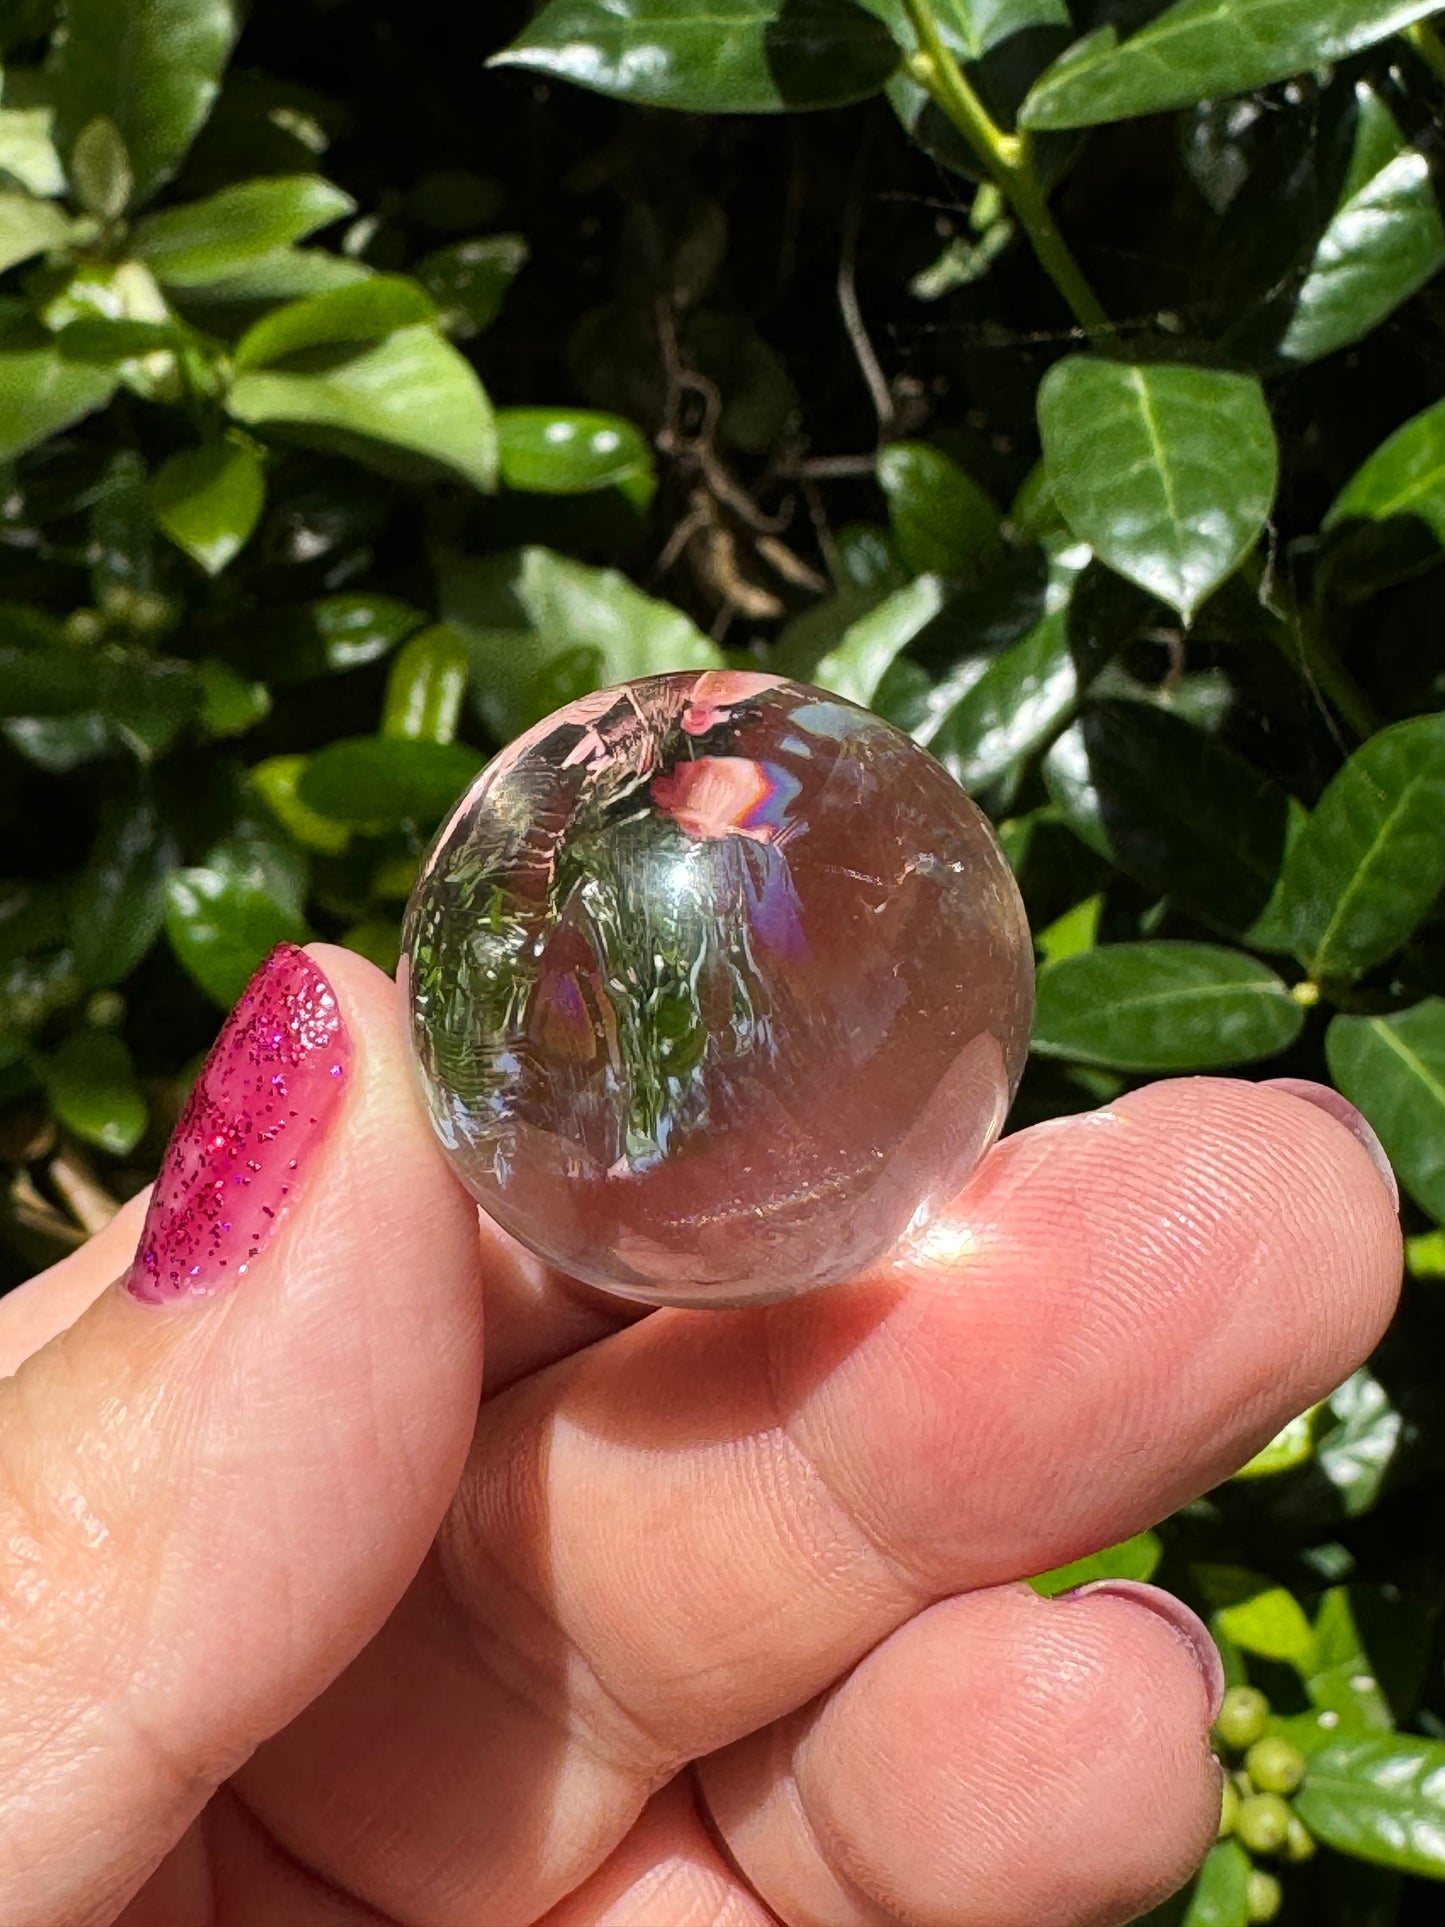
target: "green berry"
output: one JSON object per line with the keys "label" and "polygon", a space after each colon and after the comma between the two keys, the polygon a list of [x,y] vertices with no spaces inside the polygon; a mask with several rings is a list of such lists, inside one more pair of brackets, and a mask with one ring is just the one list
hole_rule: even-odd
{"label": "green berry", "polygon": [[138,634],[154,634],[166,628],[170,623],[174,613],[172,605],[165,596],[149,591],[143,591],[135,594],[130,613],[131,626]]}
{"label": "green berry", "polygon": [[1264,1735],[1270,1712],[1269,1702],[1263,1693],[1250,1686],[1232,1687],[1225,1695],[1214,1729],[1222,1745],[1233,1751],[1243,1752]]}
{"label": "green berry", "polygon": [[1310,1859],[1316,1853],[1316,1840],[1296,1814],[1291,1813],[1285,1849],[1286,1860],[1298,1863]]}
{"label": "green berry", "polygon": [[66,618],[63,627],[64,638],[70,644],[83,647],[95,646],[104,639],[106,632],[106,620],[97,609],[82,607],[74,610]]}
{"label": "green berry", "polygon": [[1306,1763],[1304,1756],[1292,1743],[1278,1736],[1266,1736],[1253,1744],[1246,1753],[1244,1764],[1253,1785],[1259,1792],[1289,1795],[1297,1789],[1305,1777]]}
{"label": "green berry", "polygon": [[1291,1815],[1289,1807],[1281,1797],[1272,1793],[1256,1793],[1242,1802],[1236,1824],[1237,1837],[1251,1853],[1272,1854],[1281,1850],[1287,1841]]}
{"label": "green berry", "polygon": [[1265,1923],[1273,1920],[1279,1913],[1282,1902],[1282,1890],[1279,1880],[1269,1873],[1256,1869],[1249,1873],[1246,1891],[1246,1902],[1248,1918],[1251,1923]]}
{"label": "green berry", "polygon": [[1228,1836],[1235,1828],[1242,1803],[1240,1794],[1229,1777],[1223,1781],[1218,1837],[1223,1838]]}
{"label": "green berry", "polygon": [[92,994],[86,1005],[86,1021],[92,1027],[99,1030],[107,1030],[117,1028],[125,1018],[126,1006],[124,998],[116,990],[101,990]]}
{"label": "green berry", "polygon": [[131,586],[123,582],[111,582],[103,591],[99,599],[101,611],[110,622],[128,626],[132,623],[137,594]]}

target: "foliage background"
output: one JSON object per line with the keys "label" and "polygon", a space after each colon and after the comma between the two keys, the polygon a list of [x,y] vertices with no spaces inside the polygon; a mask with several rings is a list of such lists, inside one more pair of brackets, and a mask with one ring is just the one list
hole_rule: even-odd
{"label": "foliage background", "polygon": [[[1357,1926],[1432,1918],[1445,1850],[1440,1290],[1445,1273],[1445,357],[1440,167],[1445,55],[1427,6],[1396,0],[957,0],[552,1],[540,10],[374,0],[0,0],[0,1158],[0,1284],[12,1284],[78,1241],[148,1177],[220,1011],[279,937],[333,936],[390,965],[401,904],[437,816],[490,749],[560,701],[618,677],[699,662],[769,663],[867,701],[918,734],[991,810],[1023,886],[1042,956],[1036,1048],[1014,1123],[1099,1103],[1146,1074],[1219,1069],[1332,1078],[1374,1121],[1402,1177],[1411,1272],[1400,1322],[1374,1361],[1226,1487],[1089,1568],[1157,1574],[1210,1615],[1234,1677],[1260,1684],[1311,1764],[1294,1806],[1328,1850],[1281,1873],[1285,1918]],[[1268,1902],[1234,1839],[1166,1915],[1228,1927]]]}

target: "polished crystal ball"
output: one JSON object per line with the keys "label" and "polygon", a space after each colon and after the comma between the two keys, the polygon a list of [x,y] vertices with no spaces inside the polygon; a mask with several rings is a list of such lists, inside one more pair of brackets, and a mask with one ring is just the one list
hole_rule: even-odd
{"label": "polished crystal ball", "polygon": [[894,726],[831,694],[758,672],[661,674],[591,694],[544,719],[489,764],[444,823],[410,899],[404,938],[412,1036],[429,1114],[462,1181],[495,1221],[545,1259],[585,1282],[646,1303],[735,1305],[771,1301],[860,1275],[956,1195],[1001,1128],[1025,1056],[1032,1006],[1031,944],[1017,888],[985,818],[941,766]]}

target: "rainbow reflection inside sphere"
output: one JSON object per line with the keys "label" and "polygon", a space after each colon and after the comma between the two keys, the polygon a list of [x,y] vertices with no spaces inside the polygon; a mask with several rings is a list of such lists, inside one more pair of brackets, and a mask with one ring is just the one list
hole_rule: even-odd
{"label": "rainbow reflection inside sphere", "polygon": [[505,1229],[556,1266],[603,1289],[651,1303],[735,1305],[775,1300],[857,1275],[951,1199],[999,1132],[1025,1057],[1032,1005],[1031,947],[1019,893],[985,818],[942,767],[895,727],[833,695],[758,672],[661,674],[591,694],[543,720],[491,762],[443,825],[409,903],[405,931],[412,1032],[425,1098],[441,1139],[467,1188]]}

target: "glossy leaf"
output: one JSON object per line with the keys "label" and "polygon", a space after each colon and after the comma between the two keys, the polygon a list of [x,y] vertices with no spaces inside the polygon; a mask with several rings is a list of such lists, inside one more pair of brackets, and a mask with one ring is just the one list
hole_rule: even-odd
{"label": "glossy leaf", "polygon": [[1339,1387],[1326,1402],[1315,1453],[1318,1468],[1335,1489],[1345,1517],[1361,1517],[1373,1508],[1405,1436],[1404,1420],[1379,1380],[1363,1366]]}
{"label": "glossy leaf", "polygon": [[[1243,1574],[1242,1597],[1219,1607],[1214,1616],[1215,1627],[1231,1645],[1256,1656],[1305,1669],[1314,1661],[1315,1631],[1295,1596],[1285,1587],[1257,1582]],[[1231,1569],[1215,1568],[1212,1577],[1217,1582],[1231,1576]]]}
{"label": "glossy leaf", "polygon": [[402,646],[389,671],[382,716],[382,734],[393,738],[451,744],[456,735],[468,681],[468,660],[465,642],[448,624],[438,624],[421,631]]}
{"label": "glossy leaf", "polygon": [[137,1084],[129,1052],[120,1038],[104,1031],[79,1030],[67,1037],[55,1052],[41,1061],[41,1074],[49,1104],[59,1122],[79,1138],[114,1156],[124,1156],[134,1149],[143,1134],[147,1118],[146,1101]]}
{"label": "glossy leaf", "polygon": [[67,33],[53,44],[50,69],[57,114],[57,137],[66,153],[81,130],[99,115],[106,115],[119,130],[134,173],[134,199],[144,203],[174,172],[209,113],[239,25],[234,0],[66,0]]}
{"label": "glossy leaf", "polygon": [[891,533],[898,553],[912,573],[964,574],[998,539],[1001,515],[984,490],[942,451],[922,442],[897,442],[884,449],[878,459],[878,480],[888,502]]}
{"label": "glossy leaf", "polygon": [[[442,615],[468,642],[477,709],[500,742],[506,742],[563,701],[614,682],[670,670],[722,668],[725,659],[680,610],[645,595],[617,571],[594,569],[537,546],[479,560],[450,558],[441,575]],[[564,668],[574,672],[560,689],[553,677]]]}
{"label": "glossy leaf", "polygon": [[1426,156],[1405,140],[1392,114],[1374,90],[1361,81],[1356,88],[1358,111],[1353,155],[1336,210],[1319,241],[1280,348],[1284,357],[1303,362],[1315,360],[1363,337],[1445,265],[1445,231]]}
{"label": "glossy leaf", "polygon": [[500,234],[459,242],[426,257],[413,272],[437,305],[442,328],[455,338],[467,339],[486,330],[496,317],[509,288],[529,257],[527,240],[517,234]]}
{"label": "glossy leaf", "polygon": [[937,577],[926,575],[915,579],[863,612],[848,624],[835,647],[828,651],[807,674],[807,680],[864,706],[870,703],[883,675],[899,654],[938,615],[945,602],[944,587]]}
{"label": "glossy leaf", "polygon": [[113,370],[68,359],[53,341],[19,343],[14,337],[0,347],[0,460],[9,460],[75,423],[108,402],[118,383]]}
{"label": "glossy leaf", "polygon": [[1339,1739],[1310,1753],[1307,1778],[1295,1797],[1296,1811],[1317,1838],[1333,1848],[1365,1860],[1438,1879],[1445,1879],[1445,1742],[1394,1733],[1377,1737],[1355,1736]]}
{"label": "glossy leaf", "polygon": [[1146,889],[1173,898],[1223,930],[1246,935],[1270,903],[1286,852],[1290,800],[1274,783],[1244,759],[1180,717],[1141,702],[1098,701],[1052,746],[1043,771],[1050,793],[1081,840],[1122,868]]}
{"label": "glossy leaf", "polygon": [[351,829],[308,807],[300,799],[299,782],[307,760],[302,754],[272,756],[253,766],[248,773],[248,781],[276,820],[297,845],[316,854],[338,856],[346,851],[351,839]]}
{"label": "glossy leaf", "polygon": [[1158,1536],[1151,1531],[1144,1531],[1113,1546],[1091,1554],[1032,1578],[1029,1583],[1041,1594],[1052,1597],[1077,1587],[1104,1579],[1151,1580],[1161,1561],[1164,1551]]}
{"label": "glossy leaf", "polygon": [[1432,997],[1395,1016],[1336,1016],[1326,1035],[1326,1049],[1331,1076],[1342,1093],[1363,1112],[1379,1136],[1402,1187],[1436,1220],[1445,1224],[1445,999]]}
{"label": "glossy leaf", "polygon": [[224,440],[170,457],[152,479],[150,495],[157,522],[167,535],[211,576],[219,574],[251,538],[264,506],[264,477],[257,455],[243,443]]}
{"label": "glossy leaf", "polygon": [[424,612],[393,597],[378,594],[350,593],[329,596],[284,613],[257,653],[257,665],[271,682],[291,684],[353,670],[383,659],[398,644],[425,624]]}
{"label": "glossy leaf", "polygon": [[1232,572],[1258,538],[1272,505],[1277,477],[1277,448],[1260,384],[1251,377],[1178,365],[1139,366],[1075,355],[1054,365],[1039,391],[1039,423],[1050,480],[1060,509],[1073,532],[1113,569],[1174,607],[1188,623],[1202,600]]}
{"label": "glossy leaf", "polygon": [[1250,1920],[1248,1888],[1252,1864],[1247,1853],[1236,1840],[1218,1841],[1211,1849],[1199,1871],[1181,1927],[1247,1927]]}
{"label": "glossy leaf", "polygon": [[762,113],[841,105],[878,92],[899,63],[899,49],[881,22],[851,0],[548,0],[526,30],[492,63],[522,67],[640,104],[699,113]]}
{"label": "glossy leaf", "polygon": [[207,738],[213,740],[244,734],[269,715],[273,706],[270,691],[264,682],[243,676],[220,658],[208,657],[195,664],[201,691],[201,700],[197,720],[199,730]]}
{"label": "glossy leaf", "polygon": [[0,272],[32,257],[63,245],[70,235],[71,222],[63,210],[50,202],[36,199],[26,194],[0,191]]}
{"label": "glossy leaf", "polygon": [[490,404],[470,364],[429,326],[408,327],[356,353],[338,353],[329,367],[305,372],[269,368],[241,375],[230,391],[226,406],[233,417],[249,426],[327,431],[413,453],[450,468],[483,491],[495,486],[497,467],[496,430]]}
{"label": "glossy leaf", "polygon": [[16,107],[0,108],[0,171],[28,193],[40,197],[52,197],[63,193],[66,185],[65,174],[52,139],[54,112],[49,105],[22,108]]}
{"label": "glossy leaf", "polygon": [[964,787],[975,791],[999,780],[1055,737],[1075,706],[1079,693],[1079,675],[1068,635],[1068,609],[1074,581],[1089,559],[1089,551],[1080,544],[1066,544],[1052,556],[1045,615],[1030,633],[992,658],[936,726],[919,731],[920,738]]}
{"label": "glossy leaf", "polygon": [[1304,1015],[1275,973],[1240,951],[1197,943],[1145,942],[1103,946],[1046,966],[1039,972],[1033,1049],[1038,1053],[1125,1071],[1160,1072],[1222,1068],[1276,1055],[1295,1040]]}
{"label": "glossy leaf", "polygon": [[650,444],[634,424],[618,416],[586,410],[515,408],[500,411],[497,418],[501,480],[510,489],[545,494],[578,494],[616,486],[641,509],[649,502],[657,484]]}
{"label": "glossy leaf", "polygon": [[402,329],[435,320],[435,308],[430,296],[416,281],[399,275],[375,276],[283,306],[258,320],[237,343],[233,364],[239,373],[271,364],[310,349],[375,341]]}
{"label": "glossy leaf", "polygon": [[1441,400],[1408,421],[1384,441],[1355,473],[1329,510],[1324,525],[1327,529],[1353,519],[1380,522],[1399,517],[1413,517],[1425,524],[1438,541],[1445,545],[1445,402]]}
{"label": "glossy leaf", "polygon": [[293,903],[280,894],[260,855],[242,843],[219,844],[202,865],[173,872],[167,883],[166,931],[171,948],[184,969],[219,1006],[229,1009],[265,956],[279,941],[305,942],[309,934]]}
{"label": "glossy leaf", "polygon": [[77,968],[91,988],[123,983],[145,956],[165,923],[166,877],[180,856],[173,834],[149,796],[109,812],[70,895],[69,940]]}
{"label": "glossy leaf", "polygon": [[1304,829],[1291,846],[1282,879],[1282,904],[1294,951],[1318,979],[1351,979],[1402,948],[1445,883],[1445,715],[1415,718],[1378,733],[1357,751],[1326,789]]}
{"label": "glossy leaf", "polygon": [[309,759],[296,789],[301,803],[333,821],[376,831],[412,824],[429,833],[481,768],[485,759],[465,745],[377,736],[331,742]]}
{"label": "glossy leaf", "polygon": [[359,284],[371,278],[371,272],[363,263],[316,248],[283,247],[258,257],[216,279],[184,290],[182,298],[209,309],[272,302],[289,302]]}
{"label": "glossy leaf", "polygon": [[169,208],[142,221],[135,232],[135,252],[161,283],[183,287],[205,285],[251,263],[354,211],[354,202],[344,192],[318,176],[303,175],[250,181],[226,188],[206,199]]}
{"label": "glossy leaf", "polygon": [[1335,1731],[1340,1734],[1360,1732],[1389,1732],[1394,1728],[1390,1707],[1360,1633],[1349,1587],[1338,1586],[1325,1593],[1315,1618],[1312,1649],[1304,1670],[1304,1684],[1312,1706],[1336,1715]]}
{"label": "glossy leaf", "polygon": [[1021,110],[1021,124],[1034,129],[1080,127],[1165,111],[1208,99],[1244,93],[1361,51],[1436,11],[1437,0],[1178,0],[1121,44],[1114,28],[1104,27],[1067,52],[1037,82]]}

